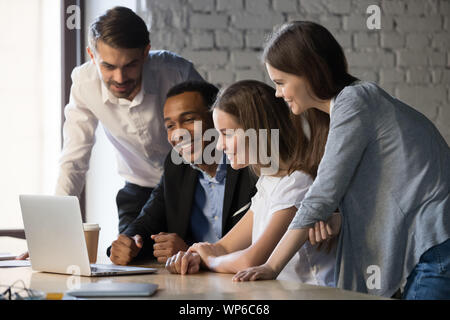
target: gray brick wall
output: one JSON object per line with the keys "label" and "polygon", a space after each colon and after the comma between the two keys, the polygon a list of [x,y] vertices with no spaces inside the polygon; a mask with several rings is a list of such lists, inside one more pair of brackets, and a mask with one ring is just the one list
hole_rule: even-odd
{"label": "gray brick wall", "polygon": [[[414,107],[434,122],[450,145],[450,0],[147,0],[138,2],[138,12],[151,27],[152,49],[165,49],[177,52],[194,63],[201,74],[209,81],[221,87],[243,79],[257,79],[271,84],[264,68],[258,61],[264,39],[274,26],[290,20],[310,20],[320,23],[329,29],[344,48],[349,64],[351,73],[363,80],[374,81],[390,93]],[[376,4],[381,8],[381,30],[368,30],[366,23],[368,17],[367,6]]]}

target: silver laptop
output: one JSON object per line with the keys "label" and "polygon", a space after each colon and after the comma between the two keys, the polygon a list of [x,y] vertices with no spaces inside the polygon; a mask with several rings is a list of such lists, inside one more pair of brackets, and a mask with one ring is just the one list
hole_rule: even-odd
{"label": "silver laptop", "polygon": [[105,276],[138,274],[155,273],[158,269],[115,265],[111,264],[90,264],[83,228],[78,198],[73,196],[20,195],[19,197],[29,255],[32,269],[37,271],[88,276]]}

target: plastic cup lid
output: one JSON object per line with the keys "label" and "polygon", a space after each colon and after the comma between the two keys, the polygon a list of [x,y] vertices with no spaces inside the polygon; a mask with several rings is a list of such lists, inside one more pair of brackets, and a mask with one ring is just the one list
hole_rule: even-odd
{"label": "plastic cup lid", "polygon": [[100,230],[99,224],[89,223],[83,223],[83,227],[84,231],[95,231]]}

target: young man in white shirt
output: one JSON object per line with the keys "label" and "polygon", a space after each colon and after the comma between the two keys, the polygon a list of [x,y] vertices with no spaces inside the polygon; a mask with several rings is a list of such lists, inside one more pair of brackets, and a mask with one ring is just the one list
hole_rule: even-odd
{"label": "young man in white shirt", "polygon": [[117,201],[119,220],[119,232],[123,231],[136,217],[159,181],[162,174],[164,160],[171,147],[167,141],[163,118],[163,106],[166,93],[173,85],[188,80],[203,80],[190,62],[169,51],[150,51],[149,33],[145,22],[130,9],[122,7],[116,7],[109,10],[90,25],[88,51],[91,60],[73,70],[70,100],[65,109],[66,120],[63,129],[64,143],[60,163],[60,170],[55,194],[80,196],[84,185],[92,148],[95,142],[95,131],[99,121],[102,125],[105,133],[115,148],[119,173],[126,181],[125,187],[118,192]]}
{"label": "young man in white shirt", "polygon": [[95,131],[99,121],[102,125],[106,135],[116,149],[119,174],[125,179],[126,185],[117,195],[117,202],[119,217],[119,232],[123,231],[137,216],[161,177],[165,156],[172,149],[166,138],[162,111],[166,93],[174,84],[188,80],[203,80],[190,62],[168,51],[150,51],[149,33],[145,22],[130,9],[122,7],[116,7],[109,10],[90,25],[88,51],[91,60],[73,70],[72,75],[73,82],[69,102],[65,109],[64,142],[60,163],[60,171],[57,183],[56,194],[79,196],[84,185],[92,148],[95,142]]}

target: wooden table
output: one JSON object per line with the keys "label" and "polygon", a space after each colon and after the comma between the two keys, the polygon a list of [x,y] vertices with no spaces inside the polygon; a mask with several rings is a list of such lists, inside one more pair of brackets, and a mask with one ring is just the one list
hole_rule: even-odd
{"label": "wooden table", "polygon": [[165,270],[161,264],[153,263],[148,263],[144,265],[158,268],[158,274],[105,277],[85,277],[56,274],[32,271],[31,267],[11,268],[0,268],[0,285],[9,285],[18,280],[22,280],[27,287],[49,293],[63,293],[76,284],[102,281],[111,282],[127,282],[154,283],[158,285],[158,291],[147,299],[183,300],[299,300],[318,299],[339,300],[344,299],[359,300],[380,299],[380,297],[332,288],[278,280],[246,282],[232,282],[232,274],[221,274],[209,272],[202,272],[198,274],[184,276],[171,274]]}
{"label": "wooden table", "polygon": [[[18,280],[22,280],[27,287],[49,293],[63,293],[69,290],[69,286],[84,283],[104,281],[113,282],[129,282],[154,283],[158,285],[158,289],[155,294],[147,299],[156,300],[281,300],[314,300],[318,299],[337,300],[362,300],[383,299],[376,296],[328,287],[323,287],[279,280],[246,282],[235,282],[231,281],[233,274],[222,274],[204,271],[198,274],[181,276],[171,274],[164,269],[164,265],[154,262],[150,262],[140,266],[147,266],[159,268],[157,274],[107,277],[83,277],[48,273],[32,271],[31,267],[11,268],[0,268],[0,285],[10,285]],[[0,252],[10,252],[14,254],[19,254],[26,251],[26,241],[5,237],[0,237]],[[111,263],[101,249],[97,263]]]}

